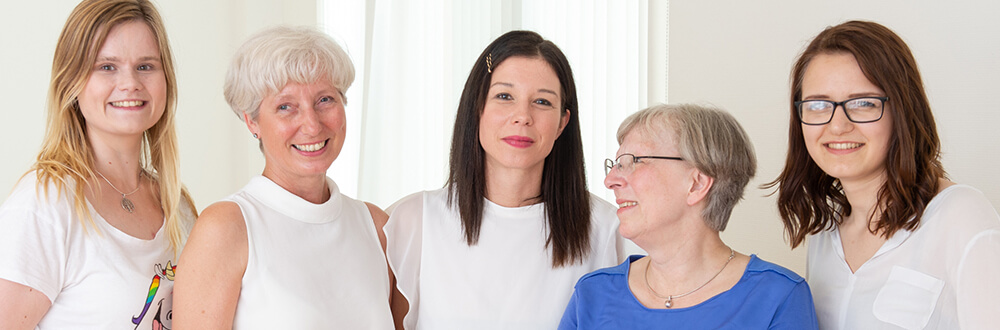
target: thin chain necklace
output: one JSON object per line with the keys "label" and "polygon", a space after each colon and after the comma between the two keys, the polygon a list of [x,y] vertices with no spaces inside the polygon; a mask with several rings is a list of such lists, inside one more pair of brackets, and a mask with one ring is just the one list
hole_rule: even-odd
{"label": "thin chain necklace", "polygon": [[730,247],[730,255],[727,261],[721,269],[705,283],[691,291],[682,294],[676,295],[671,295],[663,296],[654,291],[649,282],[648,269],[649,271],[649,264],[653,262],[651,258],[647,263],[645,271],[644,270],[645,282],[647,288],[652,294],[658,298],[666,300],[664,302],[665,307],[669,309],[673,306],[672,300],[675,298],[680,298],[691,294],[699,290],[704,287],[717,277],[724,270],[734,257],[734,250]]}
{"label": "thin chain necklace", "polygon": [[[117,192],[122,195],[120,203],[121,207],[129,213],[134,213],[134,203],[126,197],[137,192],[141,186],[141,180],[135,189],[132,192],[126,193],[123,192],[117,188],[100,172],[95,169],[95,171],[100,176]],[[139,171],[139,181],[141,178],[143,171]]]}

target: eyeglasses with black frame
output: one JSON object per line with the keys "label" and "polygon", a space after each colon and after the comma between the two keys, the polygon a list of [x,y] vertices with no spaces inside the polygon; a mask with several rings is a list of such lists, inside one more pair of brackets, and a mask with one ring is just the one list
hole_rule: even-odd
{"label": "eyeglasses with black frame", "polygon": [[828,123],[832,120],[837,106],[841,106],[844,110],[845,114],[850,121],[856,123],[868,123],[877,121],[882,118],[884,111],[884,104],[890,99],[887,97],[881,97],[869,96],[867,97],[859,97],[837,102],[826,100],[804,100],[794,102],[801,123],[808,125],[823,125]]}
{"label": "eyeglasses with black frame", "polygon": [[609,159],[605,159],[605,171],[606,175],[610,174],[611,170],[617,168],[622,175],[627,175],[633,171],[635,163],[641,163],[643,159],[662,159],[683,161],[683,159],[679,157],[659,156],[638,156],[626,153],[618,156],[615,160]]}

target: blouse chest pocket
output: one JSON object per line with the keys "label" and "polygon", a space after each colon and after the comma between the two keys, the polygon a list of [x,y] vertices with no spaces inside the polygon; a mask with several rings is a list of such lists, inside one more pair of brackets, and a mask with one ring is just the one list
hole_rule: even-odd
{"label": "blouse chest pocket", "polygon": [[921,329],[926,325],[936,306],[940,294],[944,286],[944,281],[918,271],[894,265],[885,284],[880,290],[873,303],[873,314],[877,319],[906,329]]}

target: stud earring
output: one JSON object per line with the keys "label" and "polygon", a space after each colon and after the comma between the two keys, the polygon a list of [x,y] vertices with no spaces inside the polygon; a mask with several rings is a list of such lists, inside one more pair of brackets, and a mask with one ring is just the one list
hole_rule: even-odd
{"label": "stud earring", "polygon": [[252,133],[252,135],[255,139],[259,139],[259,137],[257,133]]}

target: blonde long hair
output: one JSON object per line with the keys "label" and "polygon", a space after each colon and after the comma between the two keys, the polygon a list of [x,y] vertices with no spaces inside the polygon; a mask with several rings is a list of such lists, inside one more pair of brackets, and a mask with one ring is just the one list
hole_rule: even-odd
{"label": "blonde long hair", "polygon": [[[140,167],[149,172],[158,186],[161,207],[165,218],[164,223],[172,251],[177,255],[190,229],[182,210],[197,216],[192,199],[180,182],[177,140],[174,130],[174,122],[177,90],[171,52],[161,18],[153,4],[146,0],[83,0],[71,13],[58,40],[53,60],[52,73],[47,103],[48,118],[45,137],[37,161],[26,175],[34,172],[38,179],[38,185],[47,188],[51,182],[60,192],[75,186],[73,193],[74,211],[84,225],[100,233],[91,216],[85,200],[85,183],[96,178],[93,170],[95,162],[92,149],[87,138],[85,120],[76,101],[90,77],[99,50],[113,27],[126,22],[139,21],[146,23],[156,36],[167,87],[165,111],[158,122],[143,133]],[[182,202],[186,210],[181,209]]]}

